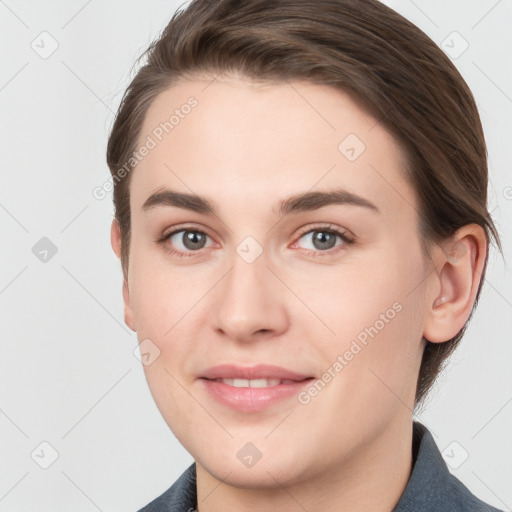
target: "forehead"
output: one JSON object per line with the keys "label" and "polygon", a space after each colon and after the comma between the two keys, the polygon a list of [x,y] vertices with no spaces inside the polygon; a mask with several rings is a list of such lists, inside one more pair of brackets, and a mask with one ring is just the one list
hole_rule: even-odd
{"label": "forehead", "polygon": [[158,95],[148,110],[139,138],[139,148],[148,147],[133,173],[130,189],[132,208],[140,208],[148,196],[162,186],[213,198],[221,204],[239,202],[240,208],[249,201],[274,201],[272,197],[282,197],[314,189],[319,190],[342,186],[349,191],[366,196],[383,207],[398,207],[397,196],[414,202],[413,192],[405,181],[403,171],[405,160],[399,145],[377,120],[363,110],[347,95],[330,87],[303,82],[264,83],[238,78],[206,78],[180,82]]}

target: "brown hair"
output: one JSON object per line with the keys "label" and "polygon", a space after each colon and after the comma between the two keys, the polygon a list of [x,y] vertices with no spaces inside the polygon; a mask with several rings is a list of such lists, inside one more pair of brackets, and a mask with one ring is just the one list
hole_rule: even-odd
{"label": "brown hair", "polygon": [[[130,231],[129,173],[121,180],[115,172],[127,163],[137,147],[138,138],[148,108],[157,95],[179,80],[201,74],[236,73],[255,80],[278,83],[290,80],[302,80],[334,87],[348,94],[395,136],[407,156],[407,177],[417,193],[419,202],[419,225],[424,251],[427,256],[432,245],[448,238],[460,227],[474,222],[485,230],[488,245],[491,234],[501,251],[499,236],[487,207],[487,183],[488,177],[485,140],[478,112],[471,91],[451,61],[426,34],[393,10],[376,0],[193,0],[186,9],[177,11],[161,34],[140,57],[146,59],[124,94],[108,141],[107,162],[114,179],[115,216],[121,228],[123,275],[127,278]],[[467,323],[455,337],[445,343],[426,343],[417,384],[416,404],[421,402],[464,334]],[[484,269],[472,313],[478,301],[487,263],[487,256]]]}

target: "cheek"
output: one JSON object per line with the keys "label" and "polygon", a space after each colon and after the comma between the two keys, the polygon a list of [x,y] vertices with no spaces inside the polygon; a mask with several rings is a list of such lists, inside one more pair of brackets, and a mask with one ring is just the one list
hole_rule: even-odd
{"label": "cheek", "polygon": [[163,417],[181,441],[186,444],[186,433],[191,427],[197,414],[197,405],[186,391],[193,382],[192,373],[188,366],[190,358],[197,362],[197,356],[192,356],[197,347],[193,341],[197,339],[200,327],[202,306],[200,290],[192,286],[185,286],[185,279],[182,283],[179,278],[154,266],[148,265],[134,277],[131,299],[139,343],[148,343],[151,350],[156,355],[150,364],[145,364],[143,368],[148,385],[154,400]]}
{"label": "cheek", "polygon": [[193,372],[189,366],[191,360],[197,362],[203,354],[195,354],[198,349],[198,341],[206,330],[211,306],[210,297],[207,292],[219,278],[206,272],[199,273],[189,269],[172,268],[157,261],[159,259],[143,256],[134,260],[132,279],[130,286],[130,299],[139,343],[149,339],[151,344],[157,345],[155,351],[159,354],[153,365],[144,367],[152,392],[161,387],[165,388],[173,383],[169,373],[182,382],[187,380]]}
{"label": "cheek", "polygon": [[[364,339],[364,332],[376,324],[377,330],[381,331],[397,318],[406,300],[404,289],[408,287],[403,282],[405,278],[397,269],[393,269],[382,261],[360,261],[352,263],[341,263],[338,268],[333,266],[288,276],[288,281],[307,307],[317,317],[307,314],[308,318],[322,333],[325,340],[334,347],[342,340],[351,339],[359,335]],[[297,320],[300,323],[305,321],[303,317]]]}
{"label": "cheek", "polygon": [[[324,373],[320,379],[327,383],[316,399],[312,398],[309,406],[309,416],[318,422],[317,428],[321,429],[328,410],[328,423],[334,425],[345,425],[347,436],[354,436],[364,443],[376,435],[381,427],[399,413],[407,413],[413,406],[416,382],[421,358],[418,349],[420,341],[416,324],[414,304],[402,301],[389,304],[389,300],[375,301],[361,309],[357,321],[352,317],[340,320],[336,326],[339,330],[335,343],[323,346],[322,357]],[[340,447],[347,440],[340,438],[339,442],[332,443]],[[388,299],[394,298],[392,293]]]}
{"label": "cheek", "polygon": [[133,243],[133,251],[130,256],[130,273],[129,277],[130,289],[130,302],[138,334],[140,339],[149,338],[156,340],[170,335],[174,328],[200,298],[200,289],[194,285],[194,278],[188,275],[184,270],[174,269],[165,264],[165,260],[162,256],[162,250],[142,250],[140,241],[139,245]]}
{"label": "cheek", "polygon": [[331,283],[321,297],[317,291],[311,303],[324,322],[332,331],[331,336],[327,331],[321,348],[324,365],[328,368],[337,360],[338,356],[343,356],[343,375],[354,384],[363,385],[359,392],[369,394],[366,398],[386,392],[386,384],[400,395],[415,380],[421,358],[420,345],[424,315],[422,286],[417,286],[425,278],[421,266],[417,264],[420,255],[410,254],[411,258],[406,261],[399,257],[399,249],[388,252],[388,257],[381,257],[379,261],[362,265],[357,269],[351,267],[349,272],[340,271],[339,277],[331,276]]}

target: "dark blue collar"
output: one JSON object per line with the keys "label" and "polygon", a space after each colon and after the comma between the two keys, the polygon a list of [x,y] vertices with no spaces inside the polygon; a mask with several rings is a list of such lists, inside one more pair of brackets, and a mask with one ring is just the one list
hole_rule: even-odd
{"label": "dark blue collar", "polygon": [[[474,496],[464,484],[451,474],[430,432],[424,425],[417,421],[413,421],[413,442],[412,446],[413,460],[413,469],[405,490],[392,512],[504,512],[488,505]],[[138,512],[190,512],[195,511],[197,506],[196,483],[196,467],[194,462],[168,490]]]}

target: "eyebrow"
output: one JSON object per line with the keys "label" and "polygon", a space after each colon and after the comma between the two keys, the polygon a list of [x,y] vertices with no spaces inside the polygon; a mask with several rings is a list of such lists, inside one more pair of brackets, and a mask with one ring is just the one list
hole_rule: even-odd
{"label": "eyebrow", "polygon": [[[323,192],[308,192],[292,196],[284,200],[279,204],[278,215],[281,216],[289,214],[316,210],[329,205],[348,205],[362,207],[380,213],[379,208],[369,200],[343,189],[336,189]],[[176,207],[207,215],[213,215],[217,216],[218,214],[212,202],[206,198],[197,195],[174,191],[167,189],[160,189],[147,198],[142,207],[143,211],[148,211],[153,208],[158,207]]]}

